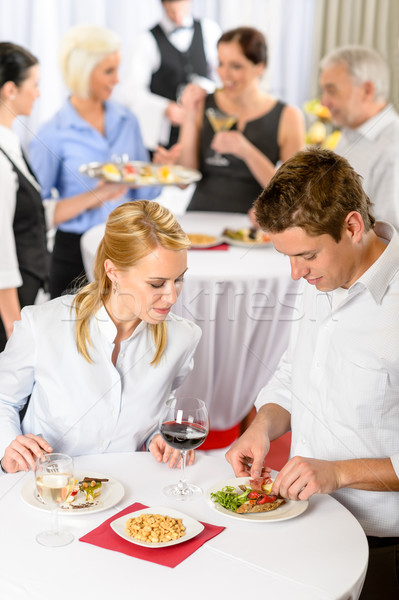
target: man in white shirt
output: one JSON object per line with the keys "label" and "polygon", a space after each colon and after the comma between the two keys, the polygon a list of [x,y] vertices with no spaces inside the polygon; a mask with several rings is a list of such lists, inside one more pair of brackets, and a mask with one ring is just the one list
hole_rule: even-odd
{"label": "man in white shirt", "polygon": [[185,84],[192,82],[197,83],[210,92],[215,88],[217,60],[217,42],[221,34],[220,26],[208,19],[195,20],[191,13],[191,0],[162,0],[163,14],[160,23],[150,30],[142,33],[136,40],[133,46],[127,86],[124,92],[124,101],[135,113],[139,120],[145,146],[152,151],[160,144],[168,148],[177,141],[179,127],[183,118],[183,110],[177,101]]}
{"label": "man in white shirt", "polygon": [[342,134],[335,151],[348,160],[357,173],[362,176],[364,189],[373,202],[373,213],[376,218],[390,222],[399,232],[399,117],[392,105],[388,103],[389,87],[389,70],[386,61],[373,49],[360,46],[345,46],[334,50],[322,59],[320,81],[322,92],[321,102],[330,109],[333,122],[342,128]]}
{"label": "man in white shirt", "polygon": [[389,223],[376,223],[370,211],[370,202],[362,187],[360,178],[345,159],[327,150],[313,149],[299,153],[284,163],[255,203],[257,221],[268,233],[276,249],[289,257],[293,280],[305,279],[297,304],[297,319],[293,322],[289,346],[271,380],[256,399],[257,417],[226,455],[237,476],[259,476],[272,441],[287,431],[292,430],[291,458],[276,477],[272,492],[293,500],[304,500],[316,493],[331,493],[357,517],[369,539],[370,561],[363,598],[399,598],[399,580],[395,567],[395,556],[399,554],[399,235]]}

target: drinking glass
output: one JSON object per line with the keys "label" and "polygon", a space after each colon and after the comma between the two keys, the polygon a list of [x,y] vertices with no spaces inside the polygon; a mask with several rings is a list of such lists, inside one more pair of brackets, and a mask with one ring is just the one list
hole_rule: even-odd
{"label": "drinking glass", "polygon": [[179,399],[172,397],[165,402],[161,413],[159,423],[160,433],[166,443],[173,448],[181,450],[181,474],[179,484],[173,484],[164,488],[163,492],[168,496],[174,497],[182,500],[186,500],[199,495],[203,492],[199,486],[187,482],[185,478],[185,471],[187,450],[191,450],[200,446],[205,440],[209,431],[209,421],[207,409],[205,404],[202,400],[192,397],[183,397]]}
{"label": "drinking glass", "polygon": [[[220,131],[226,131],[232,128],[237,123],[237,117],[234,115],[228,115],[216,108],[208,108],[205,112],[214,132],[216,133]],[[227,166],[231,163],[228,159],[218,152],[214,151],[214,155],[205,159],[205,163],[217,166]]]}
{"label": "drinking glass", "polygon": [[58,453],[49,453],[38,457],[35,464],[35,477],[37,490],[40,498],[51,509],[52,515],[52,529],[40,533],[36,536],[36,540],[41,544],[45,546],[56,547],[66,545],[73,541],[74,537],[71,533],[60,530],[58,520],[58,507],[66,501],[74,487],[73,460],[69,455]]}

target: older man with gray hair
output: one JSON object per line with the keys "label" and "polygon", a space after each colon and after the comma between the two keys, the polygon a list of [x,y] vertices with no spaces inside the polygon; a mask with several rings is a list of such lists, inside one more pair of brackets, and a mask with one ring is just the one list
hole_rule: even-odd
{"label": "older man with gray hair", "polygon": [[390,222],[399,230],[399,117],[392,105],[388,103],[389,85],[389,70],[386,61],[373,49],[354,45],[337,48],[322,58],[320,82],[322,91],[322,103],[330,109],[333,122],[342,128],[342,134],[335,151],[348,160],[357,173],[363,177],[363,187],[374,205],[373,212],[378,219]]}

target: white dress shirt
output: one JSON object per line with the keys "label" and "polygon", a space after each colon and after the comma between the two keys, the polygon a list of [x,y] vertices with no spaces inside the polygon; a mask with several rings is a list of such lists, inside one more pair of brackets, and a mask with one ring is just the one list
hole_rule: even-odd
{"label": "white dress shirt", "polygon": [[116,332],[116,328],[104,307],[90,320],[90,332],[92,343],[89,352],[93,362],[89,363],[76,349],[74,312],[70,309],[73,296],[63,296],[41,305],[25,307],[4,352],[0,356],[0,456],[4,455],[5,449],[20,432],[19,411],[25,403],[28,395],[32,394],[22,426],[22,433],[41,433],[57,452],[63,452],[73,455],[140,450],[143,444],[157,427],[160,409],[173,390],[180,386],[193,367],[193,355],[201,335],[200,327],[191,322],[171,314],[167,318],[168,337],[165,351],[158,366],[149,365],[155,354],[155,348],[152,333],[145,322],[141,322],[130,338],[122,341],[116,367],[111,360]]}
{"label": "white dress shirt", "polygon": [[[22,280],[19,269],[13,227],[17,193],[19,188],[18,177],[9,160],[0,151],[0,257],[0,289],[16,288],[22,286]],[[18,135],[10,128],[0,125],[0,146],[32,185],[40,192],[40,186],[29,170],[23,157]],[[44,206],[47,228],[52,227],[54,211],[56,206],[56,202],[45,202]]]}
{"label": "white dress shirt", "polygon": [[[22,280],[19,269],[13,228],[13,224],[16,205],[16,197],[19,185],[18,181],[18,177],[10,162],[2,152],[0,152],[0,254],[1,258],[0,263],[0,289],[16,288],[22,286]],[[10,128],[0,125],[0,146],[23,174],[32,184],[35,188],[39,190],[39,185],[29,171],[23,157],[19,139],[16,133]]]}
{"label": "white dress shirt", "polygon": [[336,153],[346,158],[357,173],[363,177],[363,186],[373,205],[372,212],[378,220],[390,222],[399,232],[399,117],[392,105],[388,106],[356,129],[344,128],[336,149]]}
{"label": "white dress shirt", "polygon": [[[291,413],[292,442],[290,454],[327,460],[342,460],[362,458],[390,458],[396,473],[399,478],[399,236],[388,223],[378,223],[375,231],[388,245],[377,261],[349,288],[347,296],[339,293],[332,310],[332,294],[320,292],[305,282],[298,299],[296,318],[292,325],[290,344],[269,384],[261,391],[256,401],[257,410],[266,403],[277,403]],[[368,491],[345,488],[332,494],[356,516],[368,535],[381,536],[399,536],[399,493]]]}
{"label": "white dress shirt", "polygon": [[[161,57],[159,49],[154,37],[150,31],[145,31],[138,36],[132,47],[132,57],[128,71],[126,88],[123,93],[123,101],[136,115],[139,121],[144,143],[147,148],[153,150],[159,144],[165,145],[169,139],[171,124],[164,112],[171,100],[152,93],[150,87],[152,76],[159,68],[161,64]],[[181,52],[187,51],[191,44],[193,35],[193,19],[192,15],[187,15],[183,21],[184,29],[176,29],[176,25],[164,13],[160,25],[171,43]],[[220,27],[214,21],[207,19],[200,20],[203,35],[205,56],[211,71],[213,80],[217,81],[216,67],[218,63],[217,52],[217,42],[221,34]],[[213,82],[201,77],[197,82],[209,92],[213,92],[214,86]]]}

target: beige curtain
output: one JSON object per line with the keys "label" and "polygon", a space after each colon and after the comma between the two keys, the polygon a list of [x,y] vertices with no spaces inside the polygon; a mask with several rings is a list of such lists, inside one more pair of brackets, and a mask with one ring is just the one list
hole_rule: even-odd
{"label": "beige curtain", "polygon": [[315,39],[315,44],[312,89],[312,98],[319,95],[318,79],[319,75],[319,61],[326,53],[336,47],[348,44],[359,44],[372,47],[380,53],[389,63],[391,75],[391,84],[390,99],[397,107],[399,98],[399,0],[316,0]]}

